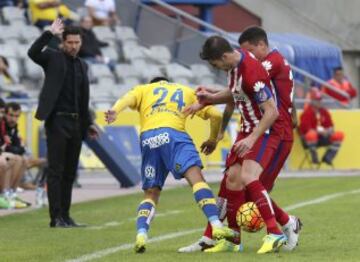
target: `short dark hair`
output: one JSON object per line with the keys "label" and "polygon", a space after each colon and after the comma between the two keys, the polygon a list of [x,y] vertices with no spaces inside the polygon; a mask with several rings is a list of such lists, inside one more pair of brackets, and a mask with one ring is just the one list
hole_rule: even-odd
{"label": "short dark hair", "polygon": [[63,31],[62,36],[63,40],[66,40],[68,35],[80,35],[81,38],[82,36],[82,29],[80,27],[76,26],[66,26]]}
{"label": "short dark hair", "polygon": [[203,60],[208,60],[206,61],[212,60],[216,60],[221,58],[223,54],[229,52],[233,52],[234,50],[233,48],[228,41],[224,38],[220,36],[212,36],[207,39],[204,44],[202,48],[202,50],[200,54],[200,58]]}
{"label": "short dark hair", "polygon": [[155,77],[151,80],[150,81],[149,83],[151,84],[152,83],[160,82],[161,81],[165,81],[169,82],[168,78],[161,76],[157,76],[159,77]]}
{"label": "short dark hair", "polygon": [[6,113],[8,113],[9,109],[12,109],[14,111],[18,111],[20,110],[21,112],[21,105],[19,103],[13,102],[9,102],[8,104],[7,102],[5,109]]}
{"label": "short dark hair", "polygon": [[342,66],[338,66],[338,67],[333,68],[333,73],[335,73],[337,71],[342,71],[343,69],[343,67]]}
{"label": "short dark hair", "polygon": [[253,26],[249,27],[243,31],[238,40],[238,42],[240,45],[244,43],[244,42],[248,42],[251,44],[256,45],[260,42],[258,41],[264,41],[267,46],[268,44],[268,40],[266,31],[260,27],[256,26]]}
{"label": "short dark hair", "polygon": [[0,99],[0,108],[5,108],[6,105],[5,101],[1,98]]}

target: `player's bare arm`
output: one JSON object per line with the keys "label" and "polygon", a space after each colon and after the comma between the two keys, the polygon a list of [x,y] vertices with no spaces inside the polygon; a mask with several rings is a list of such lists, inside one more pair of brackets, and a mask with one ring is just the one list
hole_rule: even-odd
{"label": "player's bare arm", "polygon": [[233,100],[232,102],[227,103],[225,109],[223,113],[222,122],[220,132],[219,132],[217,140],[219,141],[223,139],[224,135],[225,132],[229,122],[233,114],[235,108],[235,104]]}
{"label": "player's bare arm", "polygon": [[216,93],[212,93],[205,91],[207,90],[202,90],[196,93],[199,103],[204,104],[225,104],[229,102],[233,101],[233,96],[230,90],[229,89],[225,89]]}
{"label": "player's bare arm", "polygon": [[201,118],[206,119],[210,119],[210,132],[209,139],[202,144],[201,147],[201,152],[207,155],[211,154],[216,148],[218,140],[217,139],[219,133],[221,128],[222,116],[221,112],[219,111],[214,107],[210,107],[206,109],[204,117]]}
{"label": "player's bare arm", "polygon": [[235,151],[240,155],[238,156],[242,157],[247,153],[248,153],[259,137],[265,133],[272,125],[278,117],[279,115],[278,111],[276,107],[275,101],[272,98],[260,104],[260,108],[262,109],[263,113],[263,115],[258,125],[249,136],[244,139],[241,140],[234,145]]}

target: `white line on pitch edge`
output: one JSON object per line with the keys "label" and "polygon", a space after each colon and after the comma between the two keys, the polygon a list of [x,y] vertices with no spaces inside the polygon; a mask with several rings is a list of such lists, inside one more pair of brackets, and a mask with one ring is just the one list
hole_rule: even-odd
{"label": "white line on pitch edge", "polygon": [[[66,260],[66,262],[83,262],[88,261],[99,258],[115,253],[119,251],[126,250],[133,248],[134,244],[132,243],[122,244],[122,245],[97,251],[74,259]],[[290,211],[303,207],[307,206],[321,203],[340,197],[347,195],[360,193],[360,189],[349,191],[336,193],[327,195],[307,201],[296,203],[298,204],[291,205],[284,208],[285,210]],[[148,243],[158,242],[183,236],[203,231],[205,228],[197,228],[199,229],[194,229],[186,231],[171,233],[156,237],[149,239]]]}
{"label": "white line on pitch edge", "polygon": [[[128,222],[136,221],[136,218],[129,218],[129,219],[121,221],[114,221],[108,222],[102,225],[98,226],[91,226],[86,228],[86,229],[91,230],[101,230],[106,228],[119,226],[127,222]],[[162,213],[159,213],[155,215],[155,218],[160,217],[165,217],[171,215],[178,214],[184,212],[184,210],[173,210]]]}

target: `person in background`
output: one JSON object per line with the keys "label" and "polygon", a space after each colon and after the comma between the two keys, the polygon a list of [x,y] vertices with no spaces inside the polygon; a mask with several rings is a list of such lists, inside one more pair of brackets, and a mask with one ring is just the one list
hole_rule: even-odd
{"label": "person in background", "polygon": [[12,84],[16,83],[16,82],[15,78],[11,75],[11,73],[9,69],[9,63],[6,57],[0,55],[0,85],[5,85]]}
{"label": "person in background", "polygon": [[93,25],[93,19],[89,16],[83,16],[80,21],[80,26],[82,30],[82,35],[83,43],[79,52],[79,56],[85,60],[90,63],[94,63],[105,64],[110,68],[113,72],[115,68],[115,62],[108,57],[103,56],[100,48],[108,46],[109,44],[105,42],[100,41],[96,36],[93,30],[92,31]]}
{"label": "person in background", "polygon": [[340,131],[335,131],[333,122],[329,111],[321,104],[322,94],[318,88],[312,88],[310,92],[310,97],[311,101],[309,105],[305,108],[300,118],[300,123],[299,130],[303,140],[310,151],[312,162],[315,164],[320,164],[320,163],[316,149],[322,146],[328,146],[327,150],[321,161],[329,165],[332,165],[334,159],[339,149],[344,138],[344,133]]}
{"label": "person in background", "polygon": [[333,78],[327,81],[329,84],[337,89],[346,93],[350,96],[347,98],[339,94],[325,86],[322,87],[322,92],[332,97],[337,100],[344,105],[349,105],[352,99],[356,97],[357,96],[357,92],[356,88],[354,88],[350,82],[344,75],[343,68],[341,67],[335,67],[333,71]]}
{"label": "person in background", "polygon": [[116,13],[116,9],[115,2],[114,0],[86,0],[85,5],[87,7],[89,15],[91,16],[94,21],[95,26],[96,25],[103,26],[113,26],[120,23],[120,20]]}
{"label": "person in background", "polygon": [[25,202],[16,195],[16,191],[25,172],[26,164],[22,157],[18,155],[6,151],[9,141],[6,131],[5,108],[5,102],[0,98],[0,148],[1,152],[0,159],[0,174],[1,178],[0,185],[0,189],[2,193],[3,201],[0,201],[3,205],[1,206],[4,208],[25,208],[31,205],[27,202]]}
{"label": "person in background", "polygon": [[31,16],[32,23],[36,26],[43,30],[47,26],[51,25],[53,21],[60,17],[63,18],[65,24],[70,24],[74,21],[78,20],[78,15],[70,10],[67,6],[61,3],[61,0],[29,0],[29,8]]}

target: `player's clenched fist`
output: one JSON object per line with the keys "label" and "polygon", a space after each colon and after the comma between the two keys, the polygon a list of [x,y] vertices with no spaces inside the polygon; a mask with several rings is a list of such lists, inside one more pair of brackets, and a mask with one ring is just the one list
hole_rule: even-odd
{"label": "player's clenched fist", "polygon": [[109,111],[105,112],[105,121],[109,124],[115,121],[117,116],[116,111],[114,110],[107,110]]}

